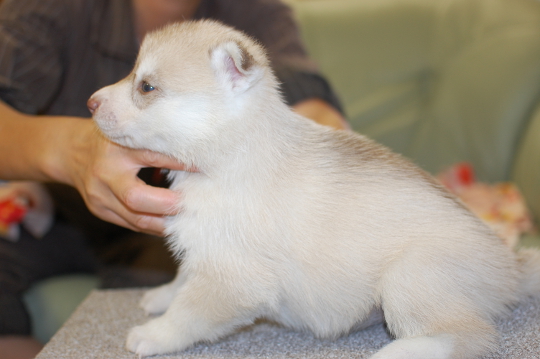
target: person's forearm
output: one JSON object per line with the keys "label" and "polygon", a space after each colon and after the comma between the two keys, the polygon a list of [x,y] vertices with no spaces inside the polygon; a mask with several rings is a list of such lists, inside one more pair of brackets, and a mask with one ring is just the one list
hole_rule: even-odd
{"label": "person's forearm", "polygon": [[77,135],[69,131],[73,129],[72,123],[77,120],[72,118],[54,117],[42,117],[26,115],[16,111],[0,101],[0,179],[13,180],[28,180],[69,182],[61,168],[61,158],[57,155],[61,150],[60,145],[66,145],[66,136],[72,136]]}
{"label": "person's forearm", "polygon": [[308,99],[294,105],[293,110],[301,115],[311,119],[320,124],[329,126],[335,129],[350,129],[349,125],[340,113],[326,102],[319,99]]}

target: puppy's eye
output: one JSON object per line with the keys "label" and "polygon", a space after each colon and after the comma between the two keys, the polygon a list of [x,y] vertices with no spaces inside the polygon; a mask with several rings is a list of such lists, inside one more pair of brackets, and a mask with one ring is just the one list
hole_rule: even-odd
{"label": "puppy's eye", "polygon": [[150,85],[148,82],[144,81],[141,84],[141,90],[145,93],[147,93],[153,91],[155,89],[154,86]]}

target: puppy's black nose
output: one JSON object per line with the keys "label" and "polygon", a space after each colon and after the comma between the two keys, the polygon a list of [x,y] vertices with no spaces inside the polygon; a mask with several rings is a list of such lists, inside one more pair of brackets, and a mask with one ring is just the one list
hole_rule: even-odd
{"label": "puppy's black nose", "polygon": [[95,111],[100,105],[100,101],[93,97],[91,97],[87,102],[87,106],[89,110],[93,115]]}

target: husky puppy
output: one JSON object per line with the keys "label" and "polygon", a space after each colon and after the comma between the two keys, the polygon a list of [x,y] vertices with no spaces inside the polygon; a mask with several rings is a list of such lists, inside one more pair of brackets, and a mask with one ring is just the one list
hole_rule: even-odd
{"label": "husky puppy", "polygon": [[540,292],[540,275],[534,273],[540,261],[536,251],[521,261],[490,230],[423,171],[390,150],[361,135],[327,128],[292,112],[282,100],[263,48],[244,34],[216,22],[204,21],[172,25],[146,36],[133,72],[125,79],[94,94],[89,101],[95,120],[107,138],[123,146],[160,152],[199,169],[200,173],[172,172],[172,189],[182,193],[181,213],[168,220],[167,231],[170,248],[183,259],[175,281],[147,292],[140,303],[147,313],[165,314],[129,331],[126,348],[142,357],[182,350],[199,341],[213,341],[263,316],[292,328],[312,331],[316,336],[334,338],[354,330],[381,310],[394,341],[372,357],[379,359],[425,359],[476,358],[491,351],[498,342],[493,320],[506,313],[521,296]]}

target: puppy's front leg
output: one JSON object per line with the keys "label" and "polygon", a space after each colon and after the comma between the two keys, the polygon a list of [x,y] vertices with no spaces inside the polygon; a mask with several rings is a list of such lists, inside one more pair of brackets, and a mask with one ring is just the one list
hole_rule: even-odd
{"label": "puppy's front leg", "polygon": [[147,315],[152,314],[162,314],[167,310],[180,288],[184,283],[186,279],[180,267],[176,276],[172,282],[163,285],[152,289],[146,292],[142,298],[139,306],[144,309]]}
{"label": "puppy's front leg", "polygon": [[194,278],[187,281],[179,290],[168,309],[161,317],[154,319],[143,325],[132,328],[128,336],[126,346],[128,350],[137,354],[141,357],[180,351],[199,341],[213,341],[229,333],[238,326],[249,324],[254,320],[257,309],[254,305],[246,305],[245,299],[236,288],[225,288],[219,283],[210,283],[204,280]]}

